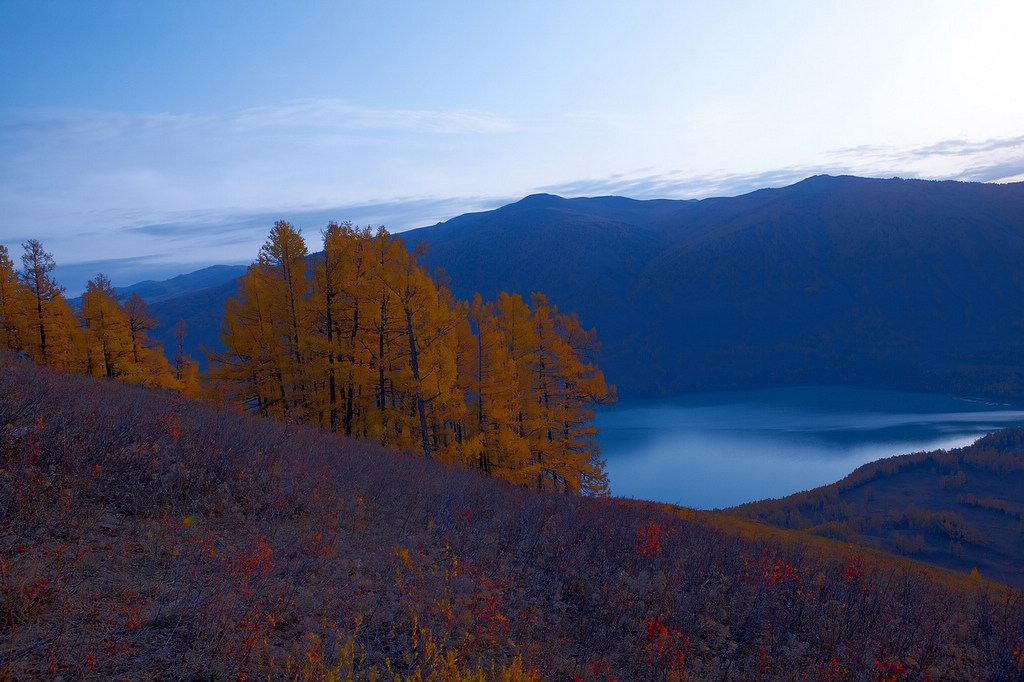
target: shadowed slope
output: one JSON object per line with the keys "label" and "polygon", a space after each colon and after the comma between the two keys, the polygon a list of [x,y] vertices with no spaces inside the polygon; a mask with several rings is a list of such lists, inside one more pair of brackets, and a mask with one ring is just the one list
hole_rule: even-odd
{"label": "shadowed slope", "polygon": [[862,543],[963,572],[979,569],[982,575],[1024,590],[1024,429],[1008,429],[989,435],[966,448],[898,456],[864,465],[838,483],[775,500],[756,502],[725,510],[729,513],[790,529],[809,531],[826,537]]}
{"label": "shadowed slope", "polygon": [[544,291],[560,308],[576,311],[604,342],[602,367],[624,396],[715,389],[810,384],[837,384],[1024,396],[1024,271],[1016,265],[1024,258],[1024,184],[999,185],[821,176],[781,189],[763,190],[739,197],[686,202],[637,202],[619,198],[573,199],[539,196],[486,213],[473,214],[408,234],[411,240],[426,238],[431,246],[423,262],[445,268],[459,296],[477,290]]}

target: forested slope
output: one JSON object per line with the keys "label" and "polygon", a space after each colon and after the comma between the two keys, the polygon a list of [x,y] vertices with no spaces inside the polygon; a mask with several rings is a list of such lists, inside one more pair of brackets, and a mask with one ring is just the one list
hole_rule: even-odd
{"label": "forested slope", "polygon": [[735,521],[652,505],[551,494],[517,487],[491,477],[317,431],[191,401],[173,392],[53,371],[10,355],[0,358],[0,664],[0,677],[39,679],[328,679],[421,678],[468,679],[793,679],[1021,679],[1024,675],[1024,605],[1019,594],[983,582],[939,574],[838,543],[779,532],[760,538]]}
{"label": "forested slope", "polygon": [[903,455],[864,465],[839,482],[777,500],[767,500],[743,505],[725,511],[788,529],[803,530],[827,537],[870,545],[960,571],[978,570],[983,576],[1024,589],[1024,428],[998,431],[965,448]]}

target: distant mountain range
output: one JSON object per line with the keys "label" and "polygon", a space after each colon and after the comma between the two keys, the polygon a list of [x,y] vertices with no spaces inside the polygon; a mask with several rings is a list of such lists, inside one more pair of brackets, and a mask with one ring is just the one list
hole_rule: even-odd
{"label": "distant mountain range", "polygon": [[[543,292],[564,311],[576,311],[585,325],[596,327],[603,344],[601,367],[623,396],[652,396],[701,390],[811,384],[853,385],[1016,397],[1024,393],[1024,183],[1003,185],[912,180],[817,176],[788,187],[762,190],[732,198],[640,201],[617,197],[567,199],[538,194],[492,211],[468,214],[402,235],[411,247],[424,238],[429,247],[421,263],[444,270],[457,297],[468,299],[477,291],[490,298],[499,291]],[[222,283],[153,299],[153,309],[170,330],[179,317],[187,320],[191,347],[214,344],[223,300],[235,291],[230,272],[209,272]]]}
{"label": "distant mountain range", "polygon": [[135,292],[148,303],[153,304],[189,294],[193,292],[221,285],[228,281],[232,281],[245,274],[248,266],[228,265],[215,265],[191,273],[179,275],[168,280],[162,281],[147,280],[127,287],[116,287],[115,292],[120,296],[129,296]]}

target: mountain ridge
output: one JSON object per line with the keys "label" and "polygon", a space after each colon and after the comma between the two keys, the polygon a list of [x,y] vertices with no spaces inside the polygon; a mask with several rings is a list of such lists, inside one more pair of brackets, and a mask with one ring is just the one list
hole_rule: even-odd
{"label": "mountain ridge", "polygon": [[[425,238],[428,247],[420,262],[432,271],[441,269],[456,296],[469,301],[477,291],[489,299],[501,291],[544,294],[563,311],[577,313],[586,327],[595,327],[603,345],[600,366],[624,396],[659,396],[706,390],[752,388],[783,385],[849,385],[1018,398],[1024,394],[1024,272],[1016,265],[1024,259],[1024,182],[1004,185],[942,181],[813,176],[795,184],[741,195],[697,200],[641,200],[618,197],[565,198],[539,193],[493,210],[466,214],[400,235],[410,248]],[[188,322],[192,348],[215,346],[219,312],[202,311],[235,292],[223,283],[217,293],[160,300],[152,306],[169,330],[180,315]]]}
{"label": "mountain ridge", "polygon": [[[424,261],[444,266],[460,297],[486,277],[490,287],[523,291],[536,286],[562,307],[573,310],[605,340],[604,369],[625,393],[674,393],[725,387],[744,388],[777,383],[844,383],[869,375],[871,384],[886,384],[872,363],[890,370],[908,366],[909,341],[934,341],[944,329],[985,322],[988,335],[995,331],[992,306],[976,321],[982,294],[994,291],[1007,311],[1021,312],[1016,296],[1024,284],[1011,263],[1024,253],[1024,185],[1009,186],[817,176],[785,188],[760,190],[738,197],[679,202],[630,233],[630,243],[603,242],[607,229],[595,227],[583,258],[556,260],[565,278],[544,270],[540,251],[551,250],[548,243],[530,245],[522,238],[510,246],[520,256],[503,265],[473,245],[485,236],[459,242],[443,232],[417,231],[430,241]],[[904,387],[935,390],[941,382],[926,365],[901,378]],[[967,262],[975,271],[988,259],[996,261],[990,271],[957,275]],[[636,255],[635,267],[623,268],[616,249]],[[901,342],[903,352],[891,360],[884,351]],[[627,359],[638,351],[648,360],[647,366]],[[932,299],[947,310],[921,310]],[[592,263],[594,273],[584,273],[577,261]],[[819,356],[837,366],[804,362]],[[930,232],[921,228],[929,221],[939,226]],[[999,364],[1006,364],[1012,353],[1003,352]],[[643,390],[661,384],[661,391]],[[885,296],[901,298],[893,304]]]}
{"label": "mountain ridge", "polygon": [[235,265],[214,265],[195,271],[178,275],[167,280],[144,280],[125,287],[115,287],[115,293],[119,296],[127,297],[135,292],[148,303],[155,303],[217,285],[229,280],[233,280],[245,274],[247,266]]}

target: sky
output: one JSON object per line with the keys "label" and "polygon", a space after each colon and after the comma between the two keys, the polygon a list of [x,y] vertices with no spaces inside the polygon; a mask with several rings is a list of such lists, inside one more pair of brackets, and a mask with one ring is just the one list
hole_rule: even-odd
{"label": "sky", "polygon": [[249,263],[278,219],[299,226],[313,252],[327,220],[386,227],[393,232],[434,224],[466,212],[488,210],[541,191],[568,197],[616,194],[640,199],[727,196],[789,184],[819,173],[997,182],[1024,181],[1024,96],[1019,70],[1024,61],[1024,3],[967,1],[683,1],[308,0],[0,0],[0,239],[17,263],[25,240],[38,238],[58,263],[57,274],[72,296],[100,271],[119,286],[146,279],[162,279],[214,263]]}

